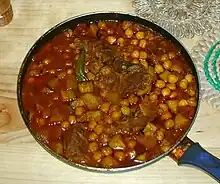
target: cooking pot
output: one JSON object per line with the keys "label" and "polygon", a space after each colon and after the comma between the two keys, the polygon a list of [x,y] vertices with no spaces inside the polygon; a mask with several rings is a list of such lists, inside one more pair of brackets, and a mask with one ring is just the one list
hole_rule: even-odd
{"label": "cooking pot", "polygon": [[197,88],[200,89],[199,84],[199,79],[198,74],[191,58],[187,51],[179,41],[173,36],[165,30],[153,23],[138,17],[134,15],[121,13],[109,12],[111,13],[92,13],[71,18],[53,27],[37,40],[27,54],[22,64],[18,75],[17,86],[17,96],[19,109],[23,119],[28,129],[37,142],[47,151],[52,155],[62,161],[72,166],[92,171],[103,172],[122,172],[139,168],[144,167],[157,161],[167,155],[174,159],[179,165],[189,165],[194,166],[201,169],[207,173],[220,183],[220,160],[214,156],[209,153],[201,147],[199,143],[195,143],[188,138],[187,135],[196,119],[200,103],[200,90],[197,100],[196,112],[191,125],[187,131],[176,144],[171,147],[166,153],[162,154],[155,158],[139,165],[121,168],[108,169],[91,167],[86,166],[74,163],[58,155],[45,145],[41,143],[35,132],[33,132],[29,125],[28,117],[24,109],[22,101],[22,93],[23,83],[24,77],[28,67],[32,61],[32,57],[38,52],[40,48],[54,37],[62,32],[66,29],[75,27],[78,23],[86,23],[103,20],[130,21],[147,27],[159,33],[172,42],[180,51],[185,58],[195,77],[197,81]]}

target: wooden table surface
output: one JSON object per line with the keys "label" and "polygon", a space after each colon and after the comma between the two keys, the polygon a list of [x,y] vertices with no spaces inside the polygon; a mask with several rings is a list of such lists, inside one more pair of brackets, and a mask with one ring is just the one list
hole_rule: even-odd
{"label": "wooden table surface", "polygon": [[[187,167],[179,166],[168,157],[165,158],[156,163],[145,168],[134,171],[117,174],[101,174],[83,171],[69,166],[57,160],[51,156],[36,143],[24,125],[18,110],[16,99],[16,81],[19,68],[28,50],[36,40],[47,30],[61,21],[78,14],[97,11],[114,11],[133,12],[132,4],[130,0],[112,0],[107,3],[107,0],[83,0],[79,1],[73,0],[45,0],[15,0],[12,2],[14,11],[14,18],[10,25],[0,28],[0,184],[83,184],[81,183],[90,184],[94,183],[107,184],[115,183],[130,184],[142,184],[146,183],[151,184],[159,184],[166,183],[173,184],[198,183],[211,184],[216,183],[213,179],[197,169]],[[215,155],[220,157],[220,120],[220,111],[213,109],[204,102],[202,102],[198,117],[188,136],[195,141],[199,141],[202,146]],[[181,40],[189,51],[199,38],[199,36],[190,40]]]}

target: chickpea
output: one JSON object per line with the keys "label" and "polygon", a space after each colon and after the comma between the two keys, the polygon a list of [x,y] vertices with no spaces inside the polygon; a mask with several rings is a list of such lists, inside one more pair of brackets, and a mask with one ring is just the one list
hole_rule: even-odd
{"label": "chickpea", "polygon": [[142,59],[146,59],[147,57],[147,53],[144,51],[140,51],[139,58]]}
{"label": "chickpea", "polygon": [[95,141],[98,137],[98,135],[96,133],[92,132],[89,134],[89,140],[91,141]]}
{"label": "chickpea", "polygon": [[102,67],[104,68],[101,68],[100,72],[105,76],[109,75],[111,72],[111,71],[110,67],[106,66]]}
{"label": "chickpea", "polygon": [[165,83],[163,80],[157,80],[155,85],[157,88],[161,88],[161,89],[165,87],[166,84]]}
{"label": "chickpea", "polygon": [[170,69],[172,65],[172,62],[170,60],[166,60],[165,62],[164,60],[163,67],[166,69]]}
{"label": "chickpea", "polygon": [[160,105],[159,103],[159,107],[164,111],[168,111],[168,105],[166,104],[161,103]]}
{"label": "chickpea", "polygon": [[129,102],[131,105],[136,104],[139,99],[138,97],[132,94],[132,96],[131,94],[128,98]]}
{"label": "chickpea", "polygon": [[156,137],[158,141],[162,141],[164,138],[164,131],[160,130],[157,130],[156,133]]}
{"label": "chickpea", "polygon": [[45,119],[43,118],[37,118],[37,123],[40,127],[44,125],[45,125]]}
{"label": "chickpea", "polygon": [[167,54],[165,54],[161,56],[161,61],[163,61],[163,62],[169,59]]}
{"label": "chickpea", "polygon": [[97,124],[95,120],[91,120],[89,123],[89,125],[88,125],[90,129],[94,130],[94,128],[95,128]]}
{"label": "chickpea", "polygon": [[177,97],[177,92],[171,92],[170,97],[170,98],[174,98]]}
{"label": "chickpea", "polygon": [[161,92],[164,97],[169,96],[171,92],[169,88],[164,88],[164,90],[163,88]]}
{"label": "chickpea", "polygon": [[172,84],[174,84],[178,81],[178,77],[175,75],[172,74],[168,75],[168,82]]}
{"label": "chickpea", "polygon": [[143,39],[141,41],[140,39],[139,46],[140,47],[144,49],[146,47],[147,41]]}
{"label": "chickpea", "polygon": [[139,62],[139,60],[138,59],[134,59],[130,62],[133,64],[138,64]]}
{"label": "chickpea", "polygon": [[77,116],[81,116],[85,111],[85,108],[83,107],[76,107],[75,112],[76,117]]}
{"label": "chickpea", "polygon": [[68,69],[67,72],[67,74],[71,75],[72,73],[73,75],[73,69]]}
{"label": "chickpea", "polygon": [[139,31],[136,33],[136,37],[139,41],[140,40],[144,38],[144,32]]}
{"label": "chickpea", "polygon": [[155,93],[150,93],[149,98],[150,101],[156,101],[158,98],[157,94]]}
{"label": "chickpea", "polygon": [[169,59],[174,59],[176,56],[177,55],[173,52],[169,52],[168,55]]}
{"label": "chickpea", "polygon": [[106,26],[105,22],[101,21],[99,23],[98,21],[98,26],[100,29],[104,29]]}
{"label": "chickpea", "polygon": [[109,139],[108,135],[104,133],[102,135],[101,133],[99,140],[100,138],[100,142],[104,145],[106,145],[108,143]]}
{"label": "chickpea", "polygon": [[126,116],[129,116],[131,112],[131,109],[130,108],[126,106],[122,106],[121,109],[122,114]]}
{"label": "chickpea", "polygon": [[171,83],[168,83],[167,85],[166,83],[166,87],[173,91],[174,90],[176,90],[176,84]]}
{"label": "chickpea", "polygon": [[112,36],[108,36],[107,39],[107,40],[109,43],[110,44],[114,44],[116,41],[117,40],[116,37]]}
{"label": "chickpea", "polygon": [[64,129],[68,129],[70,125],[71,124],[67,121],[63,121],[61,124],[61,127]]}
{"label": "chickpea", "polygon": [[111,116],[113,121],[118,121],[119,120],[121,116],[121,112],[117,111],[113,111]]}
{"label": "chickpea", "polygon": [[112,119],[109,115],[105,115],[104,118],[104,122],[109,123],[107,124],[112,124]]}
{"label": "chickpea", "polygon": [[132,39],[131,42],[132,45],[137,45],[138,44],[138,40],[136,39]]}
{"label": "chickpea", "polygon": [[103,147],[101,150],[101,151],[104,156],[108,156],[112,155],[113,152],[111,148],[109,147]]}
{"label": "chickpea", "polygon": [[93,142],[89,143],[89,150],[92,152],[94,152],[98,150],[98,143],[96,142]]}
{"label": "chickpea", "polygon": [[164,126],[166,129],[170,129],[174,127],[175,124],[174,121],[175,120],[169,119],[165,121]]}
{"label": "chickpea", "polygon": [[100,151],[96,151],[93,155],[93,157],[96,162],[100,162],[102,158],[102,153]]}
{"label": "chickpea", "polygon": [[125,99],[121,101],[120,104],[125,106],[129,106],[129,100],[127,99]]}
{"label": "chickpea", "polygon": [[179,86],[183,89],[187,89],[188,85],[188,81],[186,79],[182,79],[179,84]]}
{"label": "chickpea", "polygon": [[120,37],[117,39],[117,43],[120,45],[123,45],[125,40],[123,39],[125,38]]}
{"label": "chickpea", "polygon": [[99,135],[104,132],[104,126],[102,125],[97,125],[94,130],[97,135]]}
{"label": "chickpea", "polygon": [[129,38],[131,38],[133,35],[133,30],[131,28],[127,28],[125,32],[125,35]]}
{"label": "chickpea", "polygon": [[131,150],[127,152],[126,155],[128,158],[132,160],[133,159],[136,157],[136,151],[135,150]]}
{"label": "chickpea", "polygon": [[138,59],[140,55],[139,51],[138,50],[134,50],[131,54],[132,57]]}
{"label": "chickpea", "polygon": [[180,106],[187,106],[188,104],[187,100],[183,99],[179,101],[178,104]]}
{"label": "chickpea", "polygon": [[51,60],[47,58],[42,61],[43,64],[47,65],[52,62],[51,61]]}
{"label": "chickpea", "polygon": [[69,123],[71,124],[75,124],[76,122],[76,117],[74,115],[70,115],[68,118]]}
{"label": "chickpea", "polygon": [[189,82],[187,83],[191,83],[193,79],[193,75],[191,74],[187,74],[185,77],[185,79]]}
{"label": "chickpea", "polygon": [[128,147],[132,149],[136,146],[136,141],[134,140],[129,140],[128,143]]}
{"label": "chickpea", "polygon": [[105,98],[107,95],[108,91],[104,89],[103,88],[100,92],[101,97]]}
{"label": "chickpea", "polygon": [[188,102],[189,106],[195,107],[197,105],[196,100],[196,98],[192,97],[188,99]]}
{"label": "chickpea", "polygon": [[94,80],[95,79],[95,75],[91,72],[89,72],[86,74],[88,79],[90,80]]}
{"label": "chickpea", "polygon": [[109,113],[112,113],[114,111],[119,111],[119,107],[116,105],[111,105],[109,111]]}
{"label": "chickpea", "polygon": [[163,152],[167,152],[170,148],[172,146],[168,145],[163,145],[162,147],[161,145],[161,149]]}
{"label": "chickpea", "polygon": [[115,151],[114,153],[114,157],[119,161],[123,161],[125,158],[125,156],[124,152],[120,151]]}
{"label": "chickpea", "polygon": [[104,102],[101,106],[101,111],[102,111],[106,113],[108,112],[110,105],[110,103],[108,102]]}
{"label": "chickpea", "polygon": [[188,95],[191,96],[195,96],[196,94],[195,90],[191,87],[190,86],[187,90]]}
{"label": "chickpea", "polygon": [[132,26],[132,23],[127,21],[124,21],[122,24],[122,28],[125,30]]}
{"label": "chickpea", "polygon": [[57,143],[56,146],[55,150],[56,148],[55,152],[56,151],[57,154],[62,155],[63,153],[63,145],[61,143]]}
{"label": "chickpea", "polygon": [[140,62],[144,67],[146,69],[148,69],[148,63],[145,59],[141,59]]}
{"label": "chickpea", "polygon": [[172,114],[168,111],[164,112],[161,116],[161,119],[164,120],[166,120],[172,118]]}
{"label": "chickpea", "polygon": [[155,68],[156,73],[159,74],[163,72],[164,72],[164,70],[162,66],[163,65],[157,64],[156,63],[154,70]]}

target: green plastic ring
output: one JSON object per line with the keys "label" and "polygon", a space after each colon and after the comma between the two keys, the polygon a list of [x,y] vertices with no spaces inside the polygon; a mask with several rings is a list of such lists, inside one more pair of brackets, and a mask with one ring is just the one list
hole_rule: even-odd
{"label": "green plastic ring", "polygon": [[209,69],[208,64],[213,53],[217,47],[219,44],[220,46],[220,41],[217,41],[209,50],[205,58],[204,63],[204,67],[205,75],[210,84],[217,90],[220,91],[220,82],[217,70],[217,67],[216,67],[218,59],[220,55],[220,49],[219,49],[216,51],[212,61],[212,68],[214,75],[214,80],[211,76],[209,72]]}

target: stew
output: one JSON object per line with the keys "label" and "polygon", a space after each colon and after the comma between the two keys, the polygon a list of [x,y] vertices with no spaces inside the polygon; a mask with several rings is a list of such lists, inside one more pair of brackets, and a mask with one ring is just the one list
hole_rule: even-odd
{"label": "stew", "polygon": [[197,94],[196,81],[185,59],[180,52],[171,42],[152,30],[132,22],[100,21],[87,24],[80,24],[73,28],[66,30],[55,37],[40,49],[34,57],[25,75],[23,91],[23,106],[29,117],[31,129],[36,133],[42,142],[59,155],[75,163],[96,167],[111,168],[133,166],[148,161],[160,155],[168,150],[185,134],[191,123],[197,103]]}

